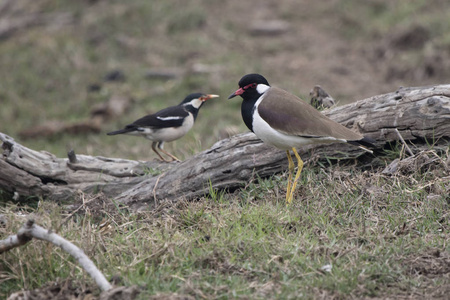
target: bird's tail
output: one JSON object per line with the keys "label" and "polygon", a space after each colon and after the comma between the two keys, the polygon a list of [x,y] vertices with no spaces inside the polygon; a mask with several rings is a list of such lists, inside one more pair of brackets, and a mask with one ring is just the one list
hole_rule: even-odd
{"label": "bird's tail", "polygon": [[107,133],[107,135],[115,135],[128,133],[134,131],[135,131],[135,129],[129,128],[125,128],[123,129]]}

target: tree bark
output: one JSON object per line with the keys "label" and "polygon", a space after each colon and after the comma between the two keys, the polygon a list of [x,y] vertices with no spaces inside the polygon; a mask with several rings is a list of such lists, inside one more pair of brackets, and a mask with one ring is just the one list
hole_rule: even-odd
{"label": "tree bark", "polygon": [[[0,188],[21,197],[40,196],[55,200],[71,199],[78,191],[89,193],[101,192],[119,202],[135,209],[146,208],[151,204],[162,199],[176,200],[181,198],[192,199],[207,194],[210,188],[219,189],[236,189],[248,182],[254,176],[266,177],[286,169],[287,163],[285,152],[264,144],[252,133],[243,133],[218,142],[210,148],[182,162],[167,163],[159,162],[148,162],[70,154],[70,158],[58,158],[48,152],[31,150],[17,143],[7,135],[0,133],[0,138],[3,142],[3,155],[0,161]],[[428,87],[402,88],[395,92],[376,96],[350,104],[325,111],[324,114],[336,121],[375,140],[377,147],[381,149],[388,143],[397,141],[400,133],[404,140],[422,144],[440,141],[447,144],[450,137],[450,85],[442,85]],[[368,159],[376,156],[366,154],[359,148],[345,144],[309,146],[297,150],[304,160],[316,155],[340,159],[352,159],[363,156]]]}

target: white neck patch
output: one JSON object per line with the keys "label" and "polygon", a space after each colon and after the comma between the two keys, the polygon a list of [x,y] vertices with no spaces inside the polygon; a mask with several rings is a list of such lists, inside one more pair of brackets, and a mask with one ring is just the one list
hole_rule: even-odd
{"label": "white neck patch", "polygon": [[189,102],[184,104],[185,105],[192,105],[193,107],[198,109],[201,106],[203,102],[197,98],[195,99],[194,99]]}
{"label": "white neck patch", "polygon": [[258,84],[256,88],[257,92],[260,94],[264,94],[270,87],[270,86],[263,84]]}

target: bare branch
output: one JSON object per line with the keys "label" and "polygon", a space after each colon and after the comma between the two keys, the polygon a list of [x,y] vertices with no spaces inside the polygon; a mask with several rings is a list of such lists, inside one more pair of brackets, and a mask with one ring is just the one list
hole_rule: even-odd
{"label": "bare branch", "polygon": [[8,251],[14,248],[24,245],[30,241],[31,241],[32,237],[25,231],[23,231],[24,228],[28,228],[28,225],[30,221],[26,221],[28,222],[19,230],[18,234],[14,235],[12,235],[3,240],[0,240],[0,254],[4,252]]}
{"label": "bare branch", "polygon": [[81,266],[95,281],[100,288],[104,291],[110,290],[112,286],[91,260],[86,256],[82,250],[70,242],[53,232],[35,224],[33,219],[29,219],[18,232],[17,235],[10,236],[4,240],[0,240],[0,254],[4,252],[27,243],[33,238],[35,238],[49,242],[61,248],[75,258]]}

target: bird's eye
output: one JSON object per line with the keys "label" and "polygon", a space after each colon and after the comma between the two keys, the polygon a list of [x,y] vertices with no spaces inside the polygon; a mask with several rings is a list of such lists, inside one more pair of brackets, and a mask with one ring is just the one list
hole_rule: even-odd
{"label": "bird's eye", "polygon": [[241,89],[246,90],[250,88],[256,88],[257,84],[255,83],[251,83],[253,84],[249,84],[243,87],[243,88]]}

